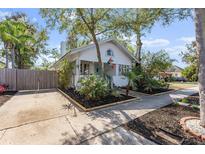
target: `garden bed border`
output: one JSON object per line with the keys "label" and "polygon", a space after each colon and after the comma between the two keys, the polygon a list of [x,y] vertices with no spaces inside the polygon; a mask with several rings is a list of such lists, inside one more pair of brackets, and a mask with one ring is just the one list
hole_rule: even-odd
{"label": "garden bed border", "polygon": [[200,109],[200,105],[193,105],[186,103],[185,103],[178,101],[180,102],[177,102],[179,105],[184,106],[195,108],[196,108]]}
{"label": "garden bed border", "polygon": [[126,103],[133,101],[140,101],[141,99],[136,97],[134,98],[133,98],[126,100],[116,102],[103,105],[101,105],[96,107],[86,108],[80,104],[75,100],[72,98],[67,94],[58,88],[57,87],[58,92],[59,92],[64,96],[72,102],[70,103],[74,103],[74,105],[75,105],[85,112],[87,112],[99,109],[105,108],[116,105]]}
{"label": "garden bed border", "polygon": [[179,123],[180,123],[180,124],[184,130],[185,131],[191,134],[196,137],[200,138],[200,139],[205,141],[205,135],[197,133],[198,132],[195,132],[187,127],[186,125],[186,121],[189,120],[194,119],[201,120],[197,117],[187,116],[189,117],[185,117],[181,119]]}
{"label": "garden bed border", "polygon": [[151,96],[157,96],[166,94],[177,91],[177,90],[181,90],[179,89],[173,89],[171,90],[159,93],[153,94],[148,94]]}
{"label": "garden bed border", "polygon": [[179,90],[184,90],[189,88],[177,88],[179,89],[174,89],[167,91],[159,93],[153,94],[149,94],[141,92],[139,93],[145,94],[149,96],[159,96],[165,94],[172,93],[170,92],[175,92]]}

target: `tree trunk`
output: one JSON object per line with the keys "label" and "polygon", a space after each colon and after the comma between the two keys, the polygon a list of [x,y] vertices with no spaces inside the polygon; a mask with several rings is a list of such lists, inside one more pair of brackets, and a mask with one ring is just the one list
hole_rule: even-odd
{"label": "tree trunk", "polygon": [[141,62],[141,50],[142,46],[141,37],[139,33],[137,36],[136,47],[137,45],[136,54],[136,58],[140,64]]}
{"label": "tree trunk", "polygon": [[8,50],[9,49],[5,49],[6,54],[5,52],[6,56],[6,68],[8,68],[9,61]]}
{"label": "tree trunk", "polygon": [[141,50],[142,46],[141,35],[140,28],[139,26],[136,30],[136,34],[137,38],[136,43],[136,52],[135,56],[137,60],[136,66],[142,67],[141,66]]}
{"label": "tree trunk", "polygon": [[21,69],[23,68],[22,63],[23,62],[20,52],[20,50],[15,50],[15,60],[16,68]]}
{"label": "tree trunk", "polygon": [[12,67],[14,70],[15,66],[15,45],[12,49],[12,54],[11,52],[12,56]]}
{"label": "tree trunk", "polygon": [[130,81],[129,79],[128,84],[126,90],[126,96],[130,95],[129,94],[130,86]]}
{"label": "tree trunk", "polygon": [[196,35],[197,49],[199,53],[199,75],[198,73],[199,81],[199,86],[200,104],[200,122],[201,126],[205,127],[205,9],[195,9],[195,19]]}
{"label": "tree trunk", "polygon": [[95,34],[93,34],[92,37],[93,37],[93,41],[96,47],[97,56],[99,65],[100,65],[101,71],[101,75],[105,76],[104,75],[104,67],[101,57],[100,49],[99,44],[95,36]]}

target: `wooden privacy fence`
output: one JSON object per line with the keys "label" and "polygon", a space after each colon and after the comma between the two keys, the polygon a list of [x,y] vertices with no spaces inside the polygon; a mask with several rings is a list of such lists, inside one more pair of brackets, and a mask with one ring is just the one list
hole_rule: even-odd
{"label": "wooden privacy fence", "polygon": [[39,88],[40,89],[46,89],[57,88],[58,84],[58,76],[56,71],[38,70],[19,69],[0,69],[0,83],[9,85],[9,90],[34,90]]}

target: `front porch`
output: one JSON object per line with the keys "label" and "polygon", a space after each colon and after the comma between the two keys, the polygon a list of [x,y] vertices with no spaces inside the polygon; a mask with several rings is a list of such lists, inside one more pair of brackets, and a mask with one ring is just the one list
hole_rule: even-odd
{"label": "front porch", "polygon": [[[126,76],[125,77],[126,72],[130,70],[130,66],[129,65],[125,65],[113,63],[105,63],[104,61],[103,65],[106,78],[109,79],[112,84],[118,87],[122,87],[127,85],[128,84],[128,80]],[[98,62],[82,60],[76,60],[76,63],[75,72],[73,86],[76,86],[78,82],[79,79],[86,76],[91,75],[99,75],[101,72],[101,70],[99,66]]]}

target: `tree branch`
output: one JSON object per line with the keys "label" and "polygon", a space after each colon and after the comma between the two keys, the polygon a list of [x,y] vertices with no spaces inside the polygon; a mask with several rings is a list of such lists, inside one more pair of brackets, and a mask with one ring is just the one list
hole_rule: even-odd
{"label": "tree branch", "polygon": [[79,11],[80,17],[86,25],[89,30],[92,31],[92,29],[89,24],[84,17],[82,12],[81,9],[77,9],[78,13]]}

